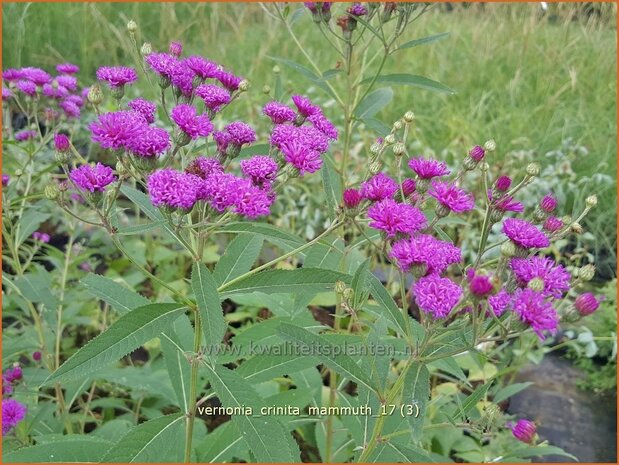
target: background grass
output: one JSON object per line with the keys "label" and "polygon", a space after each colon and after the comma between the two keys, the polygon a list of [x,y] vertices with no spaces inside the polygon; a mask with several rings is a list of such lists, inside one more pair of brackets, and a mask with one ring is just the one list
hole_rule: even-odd
{"label": "background grass", "polygon": [[[388,125],[411,108],[417,116],[419,130],[415,134],[423,145],[435,150],[454,149],[460,152],[473,143],[495,138],[499,147],[498,157],[515,150],[532,150],[539,156],[556,149],[568,138],[588,149],[588,154],[578,157],[573,165],[578,175],[588,176],[601,172],[616,178],[616,6],[612,4],[551,5],[548,14],[542,14],[539,4],[514,4],[458,5],[452,11],[442,5],[433,8],[410,27],[404,40],[450,31],[448,39],[433,44],[398,52],[385,67],[385,73],[403,72],[428,76],[454,89],[455,95],[442,95],[415,88],[397,88],[395,100],[380,116]],[[268,56],[277,55],[308,65],[282,27],[257,4],[108,3],[58,4],[5,4],[3,8],[3,68],[30,65],[50,68],[59,61],[68,60],[82,66],[80,77],[85,84],[92,81],[96,67],[106,64],[133,64],[124,47],[127,43],[125,25],[129,19],[136,19],[140,28],[139,42],[150,41],[155,49],[165,49],[170,40],[181,39],[187,52],[205,54],[251,80],[254,102],[265,100],[260,91],[263,85],[272,83],[274,62]],[[616,185],[600,192],[600,206],[586,224],[594,234],[605,239],[606,252],[614,257],[616,245]],[[330,51],[307,13],[293,25],[306,48],[324,70],[336,67],[336,55]],[[298,89],[307,88],[307,82],[291,71],[283,70],[288,87]],[[594,193],[600,188],[593,183],[584,187]],[[337,121],[338,115],[328,114]]]}

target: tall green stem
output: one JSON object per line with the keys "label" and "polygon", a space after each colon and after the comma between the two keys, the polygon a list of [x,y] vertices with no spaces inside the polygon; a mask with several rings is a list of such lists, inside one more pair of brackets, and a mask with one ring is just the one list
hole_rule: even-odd
{"label": "tall green stem", "polygon": [[190,388],[190,392],[189,396],[190,402],[189,410],[187,413],[187,419],[185,439],[184,463],[190,463],[191,457],[191,449],[197,402],[197,393],[198,371],[199,365],[198,352],[200,351],[201,337],[201,322],[199,313],[195,312],[195,318],[193,356],[191,363]]}

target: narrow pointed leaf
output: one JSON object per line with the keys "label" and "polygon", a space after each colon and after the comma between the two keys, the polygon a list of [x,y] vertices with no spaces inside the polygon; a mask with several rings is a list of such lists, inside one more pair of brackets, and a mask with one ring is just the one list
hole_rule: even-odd
{"label": "narrow pointed leaf", "polygon": [[192,270],[192,287],[194,291],[202,325],[202,331],[205,338],[204,345],[213,347],[221,343],[226,331],[227,326],[224,318],[216,283],[211,274],[204,264],[200,263],[194,263]]}
{"label": "narrow pointed leaf", "polygon": [[379,76],[376,80],[376,82],[392,85],[405,85],[417,87],[441,93],[454,94],[454,90],[437,81],[431,79],[424,76],[409,74],[390,74]]}
{"label": "narrow pointed leaf", "polygon": [[67,435],[52,442],[21,448],[17,450],[3,454],[2,459],[2,463],[77,463],[98,462],[105,453],[113,444],[113,443],[103,439],[90,436]]}
{"label": "narrow pointed leaf", "polygon": [[411,428],[412,439],[416,442],[420,440],[423,433],[423,428],[427,404],[430,397],[430,378],[428,369],[424,364],[418,363],[413,363],[406,374],[403,391],[403,405],[415,405],[419,408],[414,410],[416,414],[407,416],[408,422]]}
{"label": "narrow pointed leaf", "polygon": [[125,314],[135,308],[152,303],[145,297],[116,282],[111,279],[97,274],[89,273],[81,282],[92,295],[102,300],[110,305],[121,314]]}
{"label": "narrow pointed leaf", "polygon": [[240,276],[251,269],[253,264],[259,256],[263,243],[263,237],[259,236],[241,234],[236,237],[228,246],[226,250],[215,267],[213,274],[213,278],[218,286]]}
{"label": "narrow pointed leaf", "polygon": [[368,94],[357,106],[354,113],[357,118],[363,120],[371,118],[390,103],[393,98],[393,90],[389,87],[384,87],[375,90]]}
{"label": "narrow pointed leaf", "polygon": [[450,32],[441,33],[409,41],[399,46],[397,50],[410,48],[438,41],[449,36]]}
{"label": "narrow pointed leaf", "polygon": [[73,355],[44,381],[43,385],[49,385],[50,383],[71,380],[88,375],[118,360],[144,344],[169,327],[172,322],[184,312],[185,306],[174,303],[158,303],[139,307],[124,315],[105,331],[90,341]]}

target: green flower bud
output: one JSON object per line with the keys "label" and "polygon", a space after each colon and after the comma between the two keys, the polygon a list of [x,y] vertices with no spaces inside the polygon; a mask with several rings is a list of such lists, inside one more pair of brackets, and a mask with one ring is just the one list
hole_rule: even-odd
{"label": "green flower bud", "polygon": [[264,85],[262,91],[263,93],[269,95],[271,91],[271,87],[268,85]]}
{"label": "green flower bud", "polygon": [[396,140],[394,135],[392,134],[388,134],[384,139],[384,141],[386,145],[390,145],[394,144]]}
{"label": "green flower bud", "polygon": [[144,43],[141,48],[140,51],[140,52],[142,56],[146,56],[152,53],[152,45],[149,43]]}
{"label": "green flower bud", "polygon": [[61,152],[57,151],[55,153],[55,159],[58,164],[63,165],[69,163],[72,158],[72,154],[71,151],[65,151]]}
{"label": "green flower bud", "polygon": [[245,92],[249,89],[250,85],[249,81],[244,79],[239,83],[239,87],[238,88],[240,92]]}
{"label": "green flower bud", "polygon": [[484,143],[484,149],[487,151],[491,152],[495,150],[496,150],[496,143],[492,138]]}
{"label": "green flower bud", "polygon": [[90,88],[87,97],[89,102],[92,104],[96,106],[101,104],[104,100],[104,96],[100,86],[99,85],[95,83]]}
{"label": "green flower bud", "polygon": [[370,152],[375,155],[376,155],[380,152],[381,148],[381,145],[377,143],[375,143],[370,146]]}
{"label": "green flower bud", "polygon": [[492,223],[496,223],[502,220],[504,213],[504,212],[499,209],[493,208],[490,213],[490,220]]}
{"label": "green flower bud", "polygon": [[411,111],[409,111],[405,113],[404,118],[405,122],[410,123],[415,119],[415,116],[413,112]]}
{"label": "green flower bud", "polygon": [[596,206],[598,201],[597,197],[594,193],[593,195],[588,196],[585,201],[587,207],[592,208]]}
{"label": "green flower bud", "polygon": [[583,232],[583,228],[581,224],[576,222],[575,222],[571,224],[570,229],[573,233],[578,234],[582,234]]}
{"label": "green flower bud", "polygon": [[55,200],[59,197],[60,193],[60,189],[59,191],[57,184],[50,184],[45,187],[44,194],[47,199],[51,200]]}
{"label": "green flower bud", "polygon": [[280,66],[275,65],[272,70],[274,74],[279,74],[281,71],[279,67]]}
{"label": "green flower bud", "polygon": [[544,290],[545,286],[545,285],[544,281],[540,278],[532,278],[534,279],[530,280],[527,286],[530,289],[534,291],[540,292]]}
{"label": "green flower bud", "polygon": [[581,280],[586,281],[590,281],[595,275],[596,270],[595,266],[591,264],[587,264],[579,269],[579,271],[578,275]]}
{"label": "green flower bud", "polygon": [[393,129],[397,131],[398,130],[402,129],[403,125],[401,121],[397,120],[393,125]]}
{"label": "green flower bud", "polygon": [[111,94],[113,98],[117,100],[121,100],[124,95],[124,84],[123,86],[111,87]]}
{"label": "green flower bud", "polygon": [[538,163],[532,162],[534,163],[529,163],[526,168],[526,171],[527,175],[532,176],[530,177],[538,176],[540,172],[540,166]]}
{"label": "green flower bud", "polygon": [[138,27],[137,23],[133,20],[130,20],[127,24],[127,29],[130,34],[135,34],[133,33],[137,32]]}
{"label": "green flower bud", "polygon": [[427,265],[423,263],[419,263],[421,264],[416,264],[412,265],[411,270],[410,269],[412,275],[417,279],[423,277],[427,272]]}
{"label": "green flower bud", "polygon": [[449,214],[451,210],[446,206],[440,203],[439,202],[436,206],[435,211],[436,215],[440,218],[445,217]]}
{"label": "green flower bud", "polygon": [[335,292],[338,294],[343,294],[347,288],[346,284],[343,281],[339,280],[335,282]]}
{"label": "green flower bud", "polygon": [[405,143],[399,142],[395,144],[394,144],[392,149],[394,154],[397,156],[402,156],[406,152],[406,148],[404,144]]}
{"label": "green flower bud", "polygon": [[347,288],[343,291],[342,295],[343,299],[348,302],[353,298],[354,294],[354,290],[351,288]]}
{"label": "green flower bud", "polygon": [[516,247],[514,243],[510,241],[507,241],[501,245],[500,250],[502,255],[509,258],[514,257],[516,254]]}
{"label": "green flower bud", "polygon": [[380,171],[382,167],[382,163],[380,161],[376,161],[372,163],[371,163],[369,167],[369,170],[372,175],[374,175],[376,174]]}
{"label": "green flower bud", "polygon": [[428,191],[428,190],[430,186],[430,180],[426,179],[419,179],[416,184],[416,191],[422,194]]}

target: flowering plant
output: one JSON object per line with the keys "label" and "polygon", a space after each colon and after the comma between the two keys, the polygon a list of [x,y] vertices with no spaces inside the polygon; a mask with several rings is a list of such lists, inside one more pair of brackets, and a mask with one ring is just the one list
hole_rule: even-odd
{"label": "flowering plant", "polygon": [[[55,434],[85,432],[87,421],[71,409],[79,404],[102,436],[77,445],[71,435],[51,439],[58,461],[221,461],[300,462],[302,447],[314,436],[314,456],[325,461],[425,461],[449,459],[450,447],[435,446],[436,431],[468,435],[481,446],[488,434],[509,429],[515,438],[486,452],[506,460],[524,458],[514,441],[531,444],[536,454],[561,452],[536,442],[536,424],[524,418],[510,424],[497,404],[510,395],[492,377],[473,387],[458,364],[464,358],[491,359],[503,344],[518,338],[543,339],[555,333],[561,321],[571,321],[596,311],[599,298],[578,288],[593,277],[593,267],[583,265],[574,276],[542,252],[552,243],[571,233],[597,200],[590,196],[580,218],[567,222],[557,217],[557,200],[549,193],[529,215],[518,198],[540,173],[537,164],[528,165],[526,177],[515,182],[506,174],[491,180],[488,169],[495,142],[473,147],[455,169],[442,161],[408,152],[408,136],[416,117],[409,111],[371,145],[359,181],[347,176],[346,163],[356,118],[369,117],[362,109],[380,96],[368,86],[362,99],[345,104],[345,138],[340,172],[327,154],[340,135],[328,112],[303,94],[276,99],[261,106],[266,135],[229,114],[250,87],[248,81],[201,55],[184,55],[182,44],[174,41],[167,52],[154,52],[147,43],[138,50],[135,23],[127,24],[138,60],[135,66],[103,66],[96,73],[97,82],[82,91],[74,77],[76,65],[60,64],[55,77],[36,67],[4,71],[3,108],[6,118],[17,111],[26,116],[27,129],[6,136],[24,164],[4,181],[3,239],[8,247],[6,294],[15,307],[23,308],[35,327],[38,346],[28,363],[36,366],[28,400],[3,399],[3,433],[18,440],[4,460],[49,461],[49,445],[26,430],[27,406],[51,397],[57,406],[40,421]],[[141,294],[113,280],[113,266],[106,277],[83,265],[82,285],[113,314],[73,352],[63,346],[63,318],[73,309],[65,291],[77,231],[96,236],[149,283]],[[308,242],[279,227],[270,214],[284,188],[319,172],[329,206],[325,230]],[[71,235],[63,256],[50,259],[52,266],[64,270],[60,295],[53,295],[35,258],[52,238],[37,228],[51,216],[28,204],[35,180],[49,180],[43,195],[67,214]],[[413,7],[387,4],[382,11],[356,3],[337,22],[350,59],[358,23],[371,32],[371,19],[396,22],[396,32],[412,18]],[[94,413],[128,409],[129,399],[115,394],[114,378],[131,392],[147,391],[129,415],[132,425],[117,436],[104,430],[122,426]],[[477,247],[464,253],[453,228],[468,226],[473,215],[482,218]],[[445,401],[432,390],[432,379],[449,375],[468,387]],[[226,311],[230,302],[268,310],[244,328],[235,327],[240,312]],[[108,368],[143,346],[153,350],[153,359],[141,367]],[[174,255],[180,265],[171,273],[134,244],[137,236],[160,254]],[[19,364],[3,373],[3,395],[18,395],[23,373]],[[232,418],[207,433],[202,417],[216,406]],[[335,306],[328,324],[318,324],[310,311],[324,298]],[[317,23],[329,24],[330,2],[306,4]],[[95,149],[85,153],[78,144],[82,118]],[[141,97],[140,86],[150,82],[160,97],[156,103]],[[53,146],[55,166],[41,171],[37,165]],[[217,261],[208,259],[213,247],[226,247]],[[475,190],[467,183],[473,171],[481,183]],[[505,236],[499,242],[488,241],[492,230]],[[53,342],[45,334],[54,328]]]}

